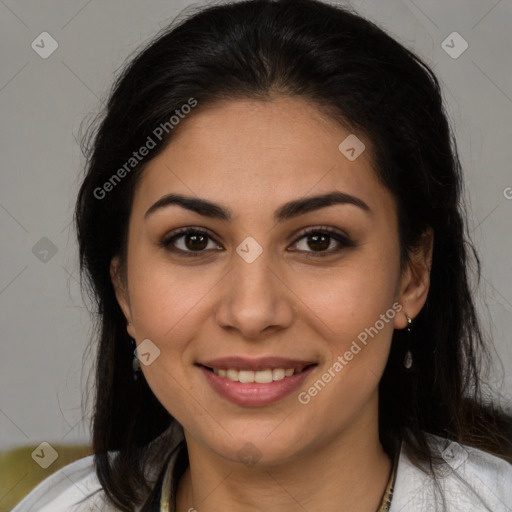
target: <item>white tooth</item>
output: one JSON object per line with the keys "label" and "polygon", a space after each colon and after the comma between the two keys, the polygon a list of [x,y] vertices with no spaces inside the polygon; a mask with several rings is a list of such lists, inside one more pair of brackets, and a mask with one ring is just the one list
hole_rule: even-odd
{"label": "white tooth", "polygon": [[228,369],[226,375],[226,377],[230,380],[234,381],[238,381],[239,379],[239,374],[238,370],[234,369]]}
{"label": "white tooth", "polygon": [[291,368],[289,369],[278,368],[274,369],[268,369],[256,371],[229,369],[213,369],[213,371],[216,375],[227,378],[232,381],[244,383],[267,383],[284,379],[286,377],[290,377],[296,373],[300,373],[303,369],[301,366],[296,369]]}
{"label": "white tooth", "polygon": [[244,383],[253,383],[254,381],[255,373],[254,371],[240,370],[238,373],[238,378],[239,382]]}
{"label": "white tooth", "polygon": [[264,370],[254,372],[254,382],[259,383],[269,383],[273,381],[273,377],[272,370],[268,369]]}
{"label": "white tooth", "polygon": [[285,376],[285,370],[281,368],[277,368],[279,369],[274,369],[272,372],[272,376],[274,381],[278,380],[282,380]]}

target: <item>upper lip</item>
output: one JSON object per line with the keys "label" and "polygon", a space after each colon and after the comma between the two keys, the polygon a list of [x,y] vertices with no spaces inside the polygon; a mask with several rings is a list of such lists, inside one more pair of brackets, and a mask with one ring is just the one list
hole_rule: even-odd
{"label": "upper lip", "polygon": [[211,368],[222,369],[250,370],[255,371],[273,368],[282,368],[286,369],[317,364],[312,361],[292,359],[280,357],[266,357],[255,359],[231,356],[201,362],[198,364]]}

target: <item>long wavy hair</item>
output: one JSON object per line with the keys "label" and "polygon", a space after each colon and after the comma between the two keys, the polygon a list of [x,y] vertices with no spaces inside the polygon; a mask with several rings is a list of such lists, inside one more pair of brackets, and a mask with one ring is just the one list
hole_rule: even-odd
{"label": "long wavy hair", "polygon": [[[403,329],[394,332],[389,359],[379,386],[379,426],[381,443],[390,455],[405,439],[414,462],[436,464],[428,444],[427,432],[460,442],[511,460],[510,425],[498,409],[483,401],[480,369],[488,356],[471,291],[470,270],[479,278],[481,264],[468,236],[465,217],[461,168],[436,77],[423,61],[375,25],[350,10],[312,0],[251,0],[205,7],[169,25],[126,64],[113,85],[103,117],[93,127],[83,145],[88,164],[76,204],[75,216],[82,280],[93,301],[97,317],[95,399],[92,432],[97,475],[109,499],[122,511],[131,511],[149,499],[152,487],[147,468],[163,466],[177,423],[156,398],[143,378],[134,381],[132,373],[133,350],[126,329],[126,320],[118,304],[109,273],[110,260],[117,254],[125,264],[129,217],[135,187],[148,162],[165,148],[177,130],[164,130],[161,140],[154,136],[155,128],[169,122],[170,117],[193,97],[198,104],[191,117],[216,101],[246,98],[264,101],[279,94],[304,98],[341,125],[366,135],[373,143],[376,172],[383,185],[391,192],[397,204],[402,268],[428,227],[435,232],[428,300],[414,322],[411,347],[416,370],[404,373],[402,363],[407,347]],[[150,137],[156,144],[149,154],[109,187],[108,195],[101,197],[106,184]]]}

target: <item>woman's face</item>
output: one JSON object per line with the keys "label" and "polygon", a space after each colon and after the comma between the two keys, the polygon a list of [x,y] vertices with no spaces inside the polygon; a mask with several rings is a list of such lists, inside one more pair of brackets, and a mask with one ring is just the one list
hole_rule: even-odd
{"label": "woman's face", "polygon": [[[255,459],[275,463],[304,455],[345,437],[377,429],[377,386],[387,360],[393,329],[406,327],[405,311],[413,318],[422,307],[427,290],[409,269],[400,275],[398,227],[394,199],[373,174],[370,141],[356,133],[366,150],[352,137],[339,146],[351,133],[323,117],[313,105],[301,99],[280,97],[268,102],[241,100],[217,104],[190,115],[165,150],[149,163],[135,192],[129,227],[127,258],[127,289],[121,286],[115,258],[111,270],[119,301],[129,322],[128,331],[137,341],[145,379],[159,400],[197,443],[230,460]],[[171,202],[169,194],[181,196],[189,203]],[[332,202],[314,198],[334,194]],[[175,233],[182,228],[192,228],[190,234]]]}

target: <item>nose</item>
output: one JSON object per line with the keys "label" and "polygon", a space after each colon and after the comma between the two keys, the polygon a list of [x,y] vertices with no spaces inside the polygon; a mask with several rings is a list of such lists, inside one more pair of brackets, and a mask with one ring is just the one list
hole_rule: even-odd
{"label": "nose", "polygon": [[233,254],[233,260],[231,269],[222,281],[222,294],[216,312],[217,324],[226,329],[239,331],[240,336],[256,341],[271,332],[286,328],[292,324],[295,309],[293,305],[294,294],[286,284],[278,269],[271,263],[265,250],[257,259],[249,263],[237,254]]}

